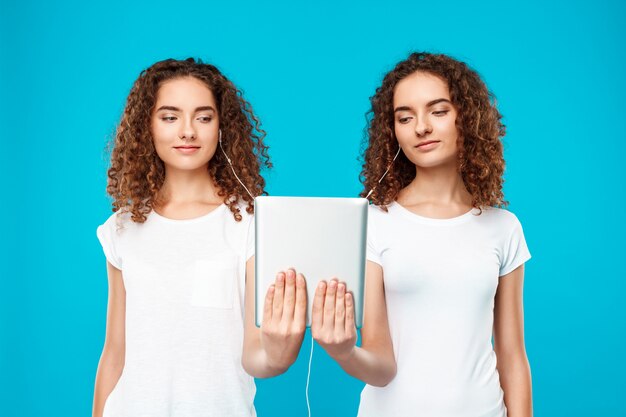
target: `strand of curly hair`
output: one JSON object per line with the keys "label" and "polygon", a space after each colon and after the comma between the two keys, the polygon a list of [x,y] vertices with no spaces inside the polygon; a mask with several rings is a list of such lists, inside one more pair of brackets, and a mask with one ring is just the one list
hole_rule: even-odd
{"label": "strand of curly hair", "polygon": [[[225,152],[229,155],[234,169],[250,192],[256,196],[265,194],[265,182],[260,173],[261,169],[272,167],[263,139],[266,134],[261,128],[259,119],[255,115],[250,104],[243,97],[243,93],[214,66],[189,58],[183,61],[171,59],[158,62],[142,72],[130,91],[123,114],[115,135],[108,178],[107,192],[113,199],[113,211],[130,212],[133,222],[143,223],[151,211],[160,204],[159,193],[165,179],[165,168],[155,149],[150,129],[151,117],[156,101],[157,91],[164,81],[184,77],[194,77],[205,83],[213,93],[217,105]],[[242,219],[238,205],[240,200],[247,202],[246,211],[252,214],[254,210],[254,202],[233,174],[222,152],[216,152],[209,163],[208,171],[218,188],[218,193],[237,221]]]}
{"label": "strand of curly hair", "polygon": [[393,99],[394,90],[399,81],[418,71],[429,73],[440,77],[448,84],[451,100],[458,110],[456,122],[459,133],[458,169],[465,186],[472,197],[472,207],[479,208],[491,206],[507,206],[502,190],[505,164],[501,139],[505,134],[505,127],[501,121],[502,117],[496,107],[495,99],[478,74],[464,63],[441,54],[422,53],[413,53],[385,76],[381,85],[370,99],[371,108],[367,115],[368,124],[367,133],[362,145],[362,158],[363,166],[360,176],[364,189],[360,194],[363,198],[372,190],[369,201],[384,208],[396,199],[400,190],[407,186],[415,177],[416,173],[415,165],[401,152],[382,182],[377,182],[388,167],[399,147],[394,135],[394,122]]}

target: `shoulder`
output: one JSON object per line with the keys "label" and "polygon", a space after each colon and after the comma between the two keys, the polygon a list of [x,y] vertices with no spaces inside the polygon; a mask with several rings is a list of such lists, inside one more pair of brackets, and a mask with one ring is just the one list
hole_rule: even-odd
{"label": "shoulder", "polygon": [[367,221],[368,229],[367,235],[369,241],[375,241],[386,240],[386,237],[393,236],[395,230],[397,230],[398,224],[397,214],[393,204],[386,206],[369,205],[368,210],[368,217]]}
{"label": "shoulder", "polygon": [[385,210],[385,206],[379,206],[374,204],[370,204],[368,207],[368,215],[373,216],[377,216],[387,214],[387,211]]}
{"label": "shoulder", "polygon": [[486,215],[485,220],[492,222],[487,226],[491,236],[495,239],[497,251],[500,261],[500,265],[499,276],[505,276],[519,266],[529,260],[531,256],[527,246],[522,226],[516,215],[508,210],[496,208],[491,208],[482,210]]}
{"label": "shoulder", "polygon": [[389,218],[393,216],[393,207],[394,203],[386,206],[380,206],[372,204],[368,205],[368,219],[376,221],[384,221]]}
{"label": "shoulder", "polygon": [[106,229],[110,231],[119,231],[123,230],[134,223],[131,218],[131,212],[126,212],[118,211],[111,214],[103,224],[98,227],[98,229]]}
{"label": "shoulder", "polygon": [[129,213],[120,213],[119,211],[110,215],[104,223],[98,227],[96,233],[108,261],[116,268],[121,270],[123,263],[123,257],[125,242],[128,236],[126,232],[133,224]]}
{"label": "shoulder", "polygon": [[521,224],[517,216],[512,212],[505,209],[492,207],[482,208],[482,213],[478,217],[479,220],[486,223],[491,226],[497,227],[501,230],[509,230],[521,228]]}
{"label": "shoulder", "polygon": [[239,208],[239,213],[241,217],[241,220],[237,221],[234,214],[228,205],[224,205],[222,212],[223,220],[227,227],[238,230],[247,230],[254,221],[254,213],[248,213],[246,203],[240,202],[235,207]]}
{"label": "shoulder", "polygon": [[229,245],[232,250],[246,259],[247,259],[254,253],[254,213],[247,213],[247,204],[243,203],[238,203],[237,207],[241,216],[241,220],[237,221],[229,206],[224,205],[221,212],[222,218],[225,242]]}
{"label": "shoulder", "polygon": [[374,225],[383,229],[387,229],[391,226],[403,223],[404,216],[397,206],[397,203],[393,202],[391,204],[384,206],[370,205],[368,211],[368,225]]}
{"label": "shoulder", "polygon": [[[254,218],[254,213],[250,213],[247,211],[248,207],[247,203],[243,202],[238,202],[237,207],[242,217],[241,223],[242,222],[248,222],[253,220]],[[233,216],[233,220],[235,220],[234,218]]]}

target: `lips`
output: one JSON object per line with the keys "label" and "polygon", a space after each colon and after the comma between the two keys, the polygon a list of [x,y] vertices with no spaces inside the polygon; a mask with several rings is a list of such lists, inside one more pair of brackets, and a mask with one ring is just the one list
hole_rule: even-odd
{"label": "lips", "polygon": [[199,146],[191,146],[188,145],[184,146],[180,146],[174,147],[175,150],[184,155],[191,155],[196,153],[200,148]]}
{"label": "lips", "polygon": [[429,140],[427,141],[422,142],[417,145],[416,144],[416,148],[419,148],[426,147],[433,144],[438,143],[441,141],[431,140]]}

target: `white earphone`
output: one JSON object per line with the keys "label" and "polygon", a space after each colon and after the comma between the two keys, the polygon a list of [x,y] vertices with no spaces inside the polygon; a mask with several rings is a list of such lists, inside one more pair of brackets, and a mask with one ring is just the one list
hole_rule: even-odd
{"label": "white earphone", "polygon": [[401,147],[399,147],[398,150],[393,159],[389,164],[386,170],[378,181],[376,185],[371,189],[365,198],[368,199],[370,196],[386,175],[397,158],[401,150]]}
{"label": "white earphone", "polygon": [[253,200],[255,198],[241,180],[236,173],[232,164],[231,160],[226,153],[222,145],[222,133],[221,129],[219,129],[218,138],[220,148],[226,159],[231,168],[232,171],[236,178]]}

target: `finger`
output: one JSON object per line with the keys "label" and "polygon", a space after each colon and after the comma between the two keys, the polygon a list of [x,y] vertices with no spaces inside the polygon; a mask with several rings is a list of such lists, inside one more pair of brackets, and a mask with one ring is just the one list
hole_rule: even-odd
{"label": "finger", "polygon": [[327,288],[326,281],[320,281],[317,286],[314,297],[312,309],[312,323],[311,328],[312,332],[319,330],[322,326],[323,322],[323,312],[325,295]]}
{"label": "finger", "polygon": [[274,285],[271,285],[268,289],[265,300],[264,305],[263,315],[262,322],[262,326],[264,327],[271,321],[272,317],[272,313],[273,301],[275,289]]}
{"label": "finger", "polygon": [[335,311],[335,302],[337,287],[337,282],[334,278],[328,285],[324,302],[324,306],[323,327],[330,329],[332,329],[334,325]]}
{"label": "finger", "polygon": [[335,329],[343,333],[345,328],[345,311],[346,313],[345,301],[346,287],[344,283],[338,283],[337,288],[336,298],[335,319]]}
{"label": "finger", "polygon": [[351,335],[356,335],[355,317],[354,306],[354,301],[352,293],[348,292],[345,296],[346,311],[346,315],[345,324],[346,334]]}
{"label": "finger", "polygon": [[307,301],[307,297],[306,282],[305,277],[301,274],[297,274],[296,279],[296,296],[294,316],[294,321],[296,325],[303,329],[306,327]]}
{"label": "finger", "polygon": [[295,296],[296,288],[295,289],[296,274],[293,269],[288,269],[286,273],[285,285],[284,302],[282,315],[283,319],[288,319],[286,320],[292,321],[294,316]]}
{"label": "finger", "polygon": [[279,321],[282,316],[284,293],[285,279],[285,275],[281,270],[277,275],[275,283],[275,288],[273,300],[273,306],[272,319],[275,321]]}

